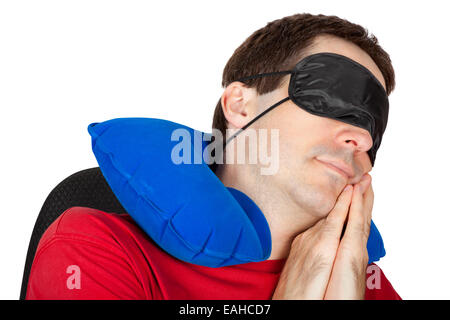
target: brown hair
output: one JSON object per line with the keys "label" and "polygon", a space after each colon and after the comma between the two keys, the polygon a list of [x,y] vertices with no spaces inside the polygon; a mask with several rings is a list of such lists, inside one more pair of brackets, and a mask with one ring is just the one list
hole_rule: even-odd
{"label": "brown hair", "polygon": [[[249,37],[236,49],[224,68],[222,79],[222,84],[224,88],[234,81],[240,78],[257,74],[286,70],[291,70],[304,55],[316,36],[320,34],[330,34],[350,41],[368,53],[381,71],[386,84],[386,90],[388,95],[392,92],[395,86],[395,76],[389,55],[379,46],[377,38],[361,26],[335,16],[315,15],[303,13],[290,16],[270,22],[264,27],[256,31]],[[247,87],[254,87],[259,95],[267,93],[277,89],[282,85],[281,81],[286,75],[276,75],[243,81]],[[212,128],[219,129],[225,138],[227,122],[222,109],[221,100],[219,98],[214,114]]]}

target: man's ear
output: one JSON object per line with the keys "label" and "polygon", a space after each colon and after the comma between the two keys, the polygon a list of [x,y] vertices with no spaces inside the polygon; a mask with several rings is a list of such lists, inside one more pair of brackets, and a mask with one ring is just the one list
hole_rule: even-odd
{"label": "man's ear", "polygon": [[243,127],[255,117],[256,103],[256,90],[253,88],[246,88],[242,82],[235,81],[227,86],[221,98],[222,109],[225,117],[229,124],[229,129],[238,129]]}

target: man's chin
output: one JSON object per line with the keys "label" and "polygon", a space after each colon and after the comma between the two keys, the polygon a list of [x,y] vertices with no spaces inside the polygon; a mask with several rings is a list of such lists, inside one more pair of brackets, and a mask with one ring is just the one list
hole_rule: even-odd
{"label": "man's chin", "polygon": [[337,191],[328,186],[312,186],[300,188],[297,188],[294,196],[300,206],[306,211],[310,213],[310,214],[319,218],[325,218],[334,207],[338,194],[336,193]]}

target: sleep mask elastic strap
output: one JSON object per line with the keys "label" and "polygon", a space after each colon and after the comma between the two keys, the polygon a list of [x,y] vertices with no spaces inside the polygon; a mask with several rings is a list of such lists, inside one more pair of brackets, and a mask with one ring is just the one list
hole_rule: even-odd
{"label": "sleep mask elastic strap", "polygon": [[[239,134],[264,115],[273,109],[286,101],[290,99],[289,95],[288,97],[285,98],[276,103],[264,111],[249,122],[243,127],[234,134],[226,141],[225,145],[226,147],[227,143],[233,139]],[[277,72],[263,73],[241,78],[234,81],[244,81],[257,78],[261,78],[267,76],[277,75],[284,74],[292,74],[292,71],[279,71]]]}

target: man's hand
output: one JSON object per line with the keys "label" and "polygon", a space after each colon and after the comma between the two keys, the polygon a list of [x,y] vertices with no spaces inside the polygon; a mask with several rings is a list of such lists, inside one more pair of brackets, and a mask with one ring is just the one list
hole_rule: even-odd
{"label": "man's hand", "polygon": [[[365,275],[368,259],[366,244],[370,228],[371,214],[373,202],[373,193],[372,188],[367,194],[363,194],[369,187],[371,179],[368,173],[354,188],[350,185],[343,190],[333,209],[326,218],[319,221],[311,228],[296,237],[292,243],[290,252],[273,295],[272,299],[357,299],[364,298],[365,288]],[[341,242],[341,237],[344,224],[348,217],[348,221],[344,236]]]}
{"label": "man's hand", "polygon": [[352,196],[352,191],[353,187],[349,184],[341,193],[333,209],[326,218],[319,221],[312,227],[299,235],[292,241],[290,252],[280,276],[279,281],[272,297],[273,300],[284,299],[323,299],[325,294],[332,270],[333,265],[338,249],[343,227],[349,208]]}
{"label": "man's hand", "polygon": [[325,295],[325,299],[364,299],[366,284],[366,270],[368,262],[367,242],[369,237],[374,195],[371,183],[371,177],[367,173],[362,180],[356,185],[354,189],[347,223],[344,235],[339,245],[330,280]]}

